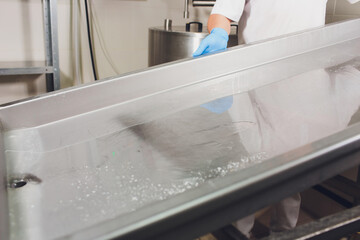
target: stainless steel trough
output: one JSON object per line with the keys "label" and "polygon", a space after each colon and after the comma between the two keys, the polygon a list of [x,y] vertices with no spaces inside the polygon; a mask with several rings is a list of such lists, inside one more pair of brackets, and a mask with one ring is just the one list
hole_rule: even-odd
{"label": "stainless steel trough", "polygon": [[[235,47],[221,53],[177,62],[52,93],[6,105],[0,107],[1,136],[0,141],[0,229],[1,239],[173,239],[192,238],[216,229],[291,194],[301,191],[359,163],[360,126],[357,112],[360,105],[360,20],[352,20],[255,44]],[[208,110],[209,104],[220,109],[224,102],[231,108],[220,114]]]}

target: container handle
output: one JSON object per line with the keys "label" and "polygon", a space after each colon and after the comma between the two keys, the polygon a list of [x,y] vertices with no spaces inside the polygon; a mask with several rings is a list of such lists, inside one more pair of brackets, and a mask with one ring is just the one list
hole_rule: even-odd
{"label": "container handle", "polygon": [[195,22],[190,22],[186,24],[186,31],[189,32],[190,32],[190,28],[191,24],[197,24],[198,26],[198,32],[202,32],[203,26],[204,25],[200,22],[199,22],[193,21]]}

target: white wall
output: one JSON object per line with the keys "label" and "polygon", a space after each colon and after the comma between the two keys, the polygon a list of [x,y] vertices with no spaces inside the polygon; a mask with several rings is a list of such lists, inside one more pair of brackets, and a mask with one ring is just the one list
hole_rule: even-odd
{"label": "white wall", "polygon": [[[147,67],[148,27],[162,26],[164,18],[171,18],[174,25],[182,25],[191,20],[197,20],[205,23],[211,8],[190,8],[190,19],[183,20],[184,0],[91,0],[94,23],[94,35],[97,62],[100,78],[108,77]],[[0,0],[0,27],[2,31],[0,41],[0,63],[6,61],[39,60],[44,60],[44,49],[42,15],[42,0]],[[61,79],[62,89],[74,85],[74,67],[72,45],[72,0],[58,0],[59,40]],[[0,76],[0,103],[19,99],[45,92],[44,76]],[[86,32],[83,0],[80,0],[80,12],[81,60],[81,82],[93,82]],[[351,6],[344,0],[328,0],[327,22],[331,22],[360,16],[360,3]]]}

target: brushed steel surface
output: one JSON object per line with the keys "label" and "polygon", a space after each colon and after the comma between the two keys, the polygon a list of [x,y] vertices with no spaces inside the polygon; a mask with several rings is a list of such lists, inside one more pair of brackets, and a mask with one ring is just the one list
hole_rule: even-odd
{"label": "brushed steel surface", "polygon": [[186,58],[190,57],[199,45],[202,39],[203,39],[208,35],[205,33],[183,32],[179,32],[167,31],[160,29],[153,29],[149,28],[149,66],[152,66],[172,61]]}
{"label": "brushed steel surface", "polygon": [[[191,85],[226,76],[243,76],[236,73],[249,69],[246,74],[262,75],[262,71],[251,71],[256,67],[266,67],[265,63],[273,63],[278,66],[276,71],[268,70],[267,79],[257,78],[250,81],[246,78],[242,79],[242,83],[239,89],[239,93],[266,85],[278,81],[277,75],[287,76],[318,67],[327,67],[347,61],[357,56],[356,52],[353,47],[360,35],[357,30],[360,29],[360,20],[353,20],[337,24],[333,24],[326,27],[312,30],[280,38],[245,46],[238,46],[221,53],[201,57],[193,59],[188,58],[171,64],[166,64],[144,70],[102,80],[94,84],[86,84],[76,87],[58,91],[53,94],[45,94],[26,100],[2,105],[0,109],[0,115],[4,130],[8,130],[42,125],[51,122],[73,117],[72,116],[90,112],[113,105],[120,104],[140,98],[169,90]],[[284,68],[275,61],[313,51],[316,57],[300,57],[301,61],[290,60],[297,68]],[[323,47],[333,46],[331,53]],[[33,109],[37,109],[37,115],[33,114]],[[70,107],[75,102],[77,103],[77,107]],[[97,96],[89,99],[85,96]],[[104,91],[108,94],[97,94]],[[335,45],[343,43],[340,47]],[[322,62],[316,58],[321,58]]]}
{"label": "brushed steel surface", "polygon": [[[208,35],[206,26],[204,26],[202,32],[197,32],[197,30],[193,30],[190,32],[185,31],[185,26],[173,26],[171,30],[165,30],[165,28],[158,27],[150,28],[149,31],[149,51],[148,60],[149,66],[153,66],[164,63],[187,58],[192,57],[193,52],[199,47],[201,41]],[[228,47],[233,47],[238,45],[238,40],[236,31],[232,31],[229,37]]]}
{"label": "brushed steel surface", "polygon": [[[0,161],[0,236],[5,239],[9,239],[9,216],[7,200],[7,192],[6,187],[7,183],[6,178],[6,164],[4,160],[5,158],[4,152],[3,137],[2,132],[0,132],[0,156],[1,154]],[[0,124],[0,129],[1,127],[1,122]]]}
{"label": "brushed steel surface", "polygon": [[[319,137],[323,139],[315,143],[304,142],[305,146],[292,153],[283,148],[278,154],[286,153],[275,159],[261,152],[252,155],[235,133],[240,133],[254,125],[251,121],[233,123],[228,114],[214,115],[199,105],[226,96],[242,97],[249,93],[261,95],[264,90],[286,89],[286,83],[294,90],[288,79],[320,71],[332,76],[323,80],[329,88],[322,89],[334,104],[319,105],[322,112],[334,111],[333,106],[347,106],[343,103],[358,105],[356,86],[346,88],[348,95],[340,86],[345,82],[335,79],[351,68],[356,76],[360,63],[360,20],[350,21],[246,46],[239,46],[220,53],[192,59],[188,59],[105,80],[92,84],[84,85],[1,106],[0,117],[4,142],[1,146],[6,157],[0,155],[0,163],[7,163],[7,177],[33,176],[34,180],[19,189],[8,189],[10,215],[11,239],[105,239],[127,234],[186,211],[199,208],[203,205],[237,190],[246,196],[249,187],[256,189],[272,183],[265,179],[296,169],[306,163],[317,165],[323,153],[340,149],[359,140],[359,125],[340,128],[331,127]],[[283,106],[285,110],[281,115],[284,119],[304,106],[316,108],[316,103],[303,105],[305,99],[298,98],[292,107]],[[305,90],[311,93],[313,89],[308,87],[283,97],[283,103],[294,102],[293,94],[303,94]],[[335,110],[333,118],[346,119],[351,117],[340,114],[342,107]],[[180,218],[168,225],[181,224]],[[303,87],[302,81],[297,81],[298,86]],[[0,207],[6,203],[0,199]],[[352,115],[351,109],[346,115]]]}

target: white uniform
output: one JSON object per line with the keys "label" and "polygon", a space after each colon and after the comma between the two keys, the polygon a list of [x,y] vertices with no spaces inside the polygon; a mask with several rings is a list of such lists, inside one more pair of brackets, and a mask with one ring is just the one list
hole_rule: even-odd
{"label": "white uniform", "polygon": [[[256,108],[254,102],[254,96],[250,95],[238,97],[234,96],[234,103],[228,114],[236,121],[252,118],[257,124],[257,129],[250,130],[242,136],[243,143],[249,152],[264,150],[274,155],[278,154],[322,137],[325,132],[329,133],[327,126],[322,126],[321,118],[304,120],[304,116],[311,116],[316,113],[316,109],[302,109],[297,113],[293,113],[294,118],[288,121],[298,121],[302,126],[310,129],[297,129],[295,123],[287,126],[291,129],[284,129],[284,117],[288,115],[278,111],[291,109],[291,107],[279,105],[294,104],[298,107],[300,98],[292,99],[295,101],[280,102],[282,94],[289,95],[292,88],[295,96],[300,92],[296,84],[306,87],[311,86],[315,89],[326,88],[328,76],[324,70],[317,70],[288,81],[288,85],[284,85],[280,89],[265,89],[256,100]],[[211,14],[220,14],[235,22],[239,21],[239,43],[250,43],[322,26],[325,24],[325,17],[327,0],[217,0]],[[297,221],[300,205],[300,196],[297,194],[281,201],[273,207],[273,216],[271,224],[272,231],[277,231],[289,229],[295,227]],[[247,236],[253,225],[254,215],[237,221],[236,226]],[[307,95],[305,99],[311,102],[325,101],[329,95],[324,95],[321,92]],[[342,122],[336,121],[329,128],[337,130],[345,127],[348,119]],[[323,117],[334,117],[338,112],[330,109]],[[360,0],[347,0],[352,4]],[[305,132],[310,135],[299,136]],[[304,107],[313,105],[304,103]],[[274,139],[274,131],[278,137]],[[269,135],[272,139],[266,139]]]}
{"label": "white uniform", "polygon": [[[220,14],[235,22],[239,22],[239,40],[243,40],[243,42],[248,43],[278,36],[324,25],[325,21],[326,6],[327,0],[242,0],[217,0],[211,14]],[[349,2],[354,3],[360,0],[348,0]]]}
{"label": "white uniform", "polygon": [[[233,122],[247,121],[257,123],[239,133],[243,145],[250,155],[255,152],[264,151],[270,156],[282,154],[294,149],[345,129],[351,121],[353,114],[359,111],[360,101],[360,70],[360,60],[356,59],[347,65],[333,69],[318,69],[251,91],[247,94],[235,95],[233,106],[228,110]],[[275,232],[290,229],[296,226],[299,210],[300,196],[297,194],[291,197],[284,199],[272,207],[271,230]],[[251,215],[236,222],[236,227],[244,234],[248,235],[254,223],[254,216]]]}

